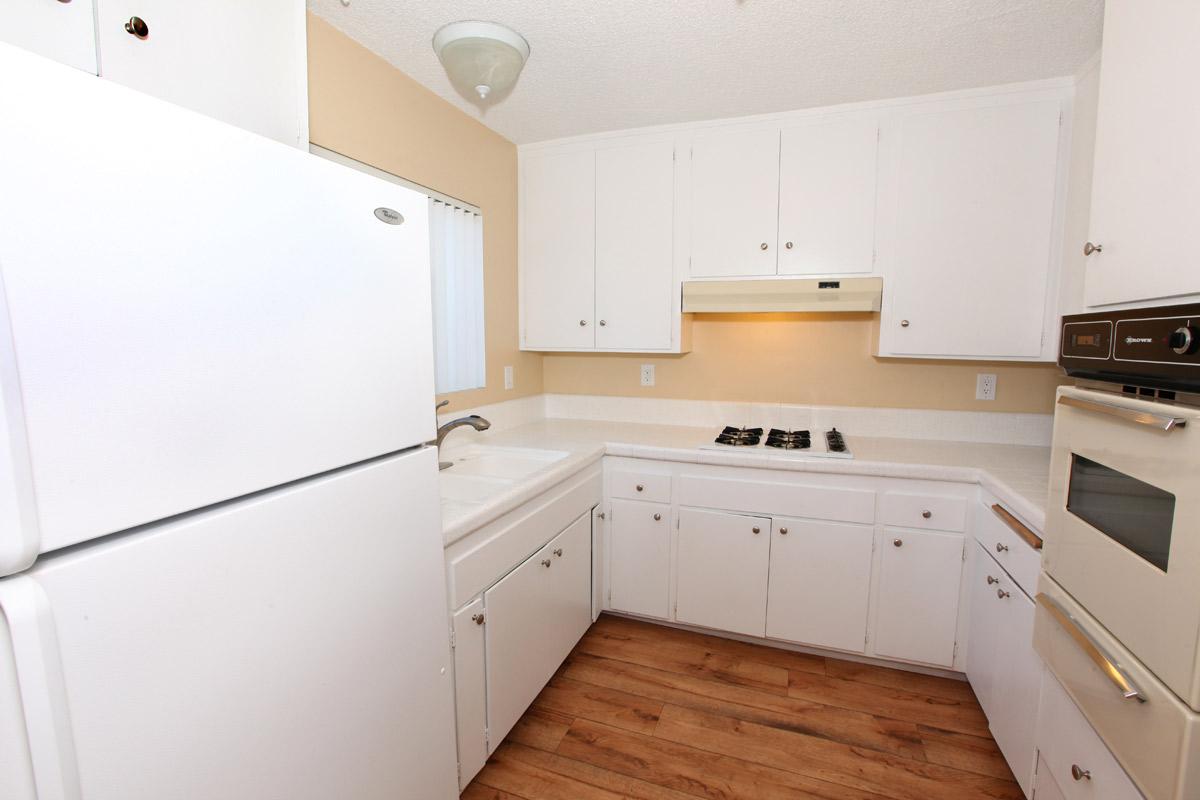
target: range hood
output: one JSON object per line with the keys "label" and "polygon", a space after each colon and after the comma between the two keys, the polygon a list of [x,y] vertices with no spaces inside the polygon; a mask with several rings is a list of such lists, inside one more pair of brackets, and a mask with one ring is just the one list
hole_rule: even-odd
{"label": "range hood", "polygon": [[882,277],[833,279],[779,278],[754,280],[688,281],[683,283],[682,312],[687,313],[821,312],[877,312],[881,309]]}

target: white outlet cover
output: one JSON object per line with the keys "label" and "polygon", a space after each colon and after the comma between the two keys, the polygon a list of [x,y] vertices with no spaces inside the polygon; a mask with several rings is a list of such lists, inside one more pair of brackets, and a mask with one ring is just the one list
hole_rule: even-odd
{"label": "white outlet cover", "polygon": [[504,366],[504,387],[507,391],[513,389],[514,385],[513,366]]}
{"label": "white outlet cover", "polygon": [[977,375],[976,399],[981,400],[990,401],[995,400],[996,392],[997,377],[995,374],[981,373]]}
{"label": "white outlet cover", "polygon": [[652,364],[642,364],[640,371],[640,382],[642,387],[650,387],[655,385],[655,366]]}

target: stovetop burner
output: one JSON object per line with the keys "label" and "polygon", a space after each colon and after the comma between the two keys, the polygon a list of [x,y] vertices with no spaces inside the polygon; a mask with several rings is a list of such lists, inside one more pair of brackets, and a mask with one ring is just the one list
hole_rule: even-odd
{"label": "stovetop burner", "polygon": [[835,427],[825,433],[828,450],[836,453],[845,452],[847,448],[842,434]]}
{"label": "stovetop burner", "polygon": [[727,425],[720,434],[716,437],[715,442],[719,444],[737,446],[754,446],[760,444],[763,428],[740,428]]}
{"label": "stovetop burner", "polygon": [[794,431],[788,431],[772,428],[768,434],[765,444],[769,447],[790,450],[811,448],[811,435],[808,430]]}

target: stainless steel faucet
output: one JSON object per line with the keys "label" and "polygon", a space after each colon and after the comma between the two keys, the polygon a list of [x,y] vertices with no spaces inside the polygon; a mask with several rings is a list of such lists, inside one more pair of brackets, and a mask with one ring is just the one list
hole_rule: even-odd
{"label": "stainless steel faucet", "polygon": [[[474,414],[452,420],[438,427],[435,445],[440,451],[444,440],[451,431],[457,428],[467,426],[473,427],[477,431],[484,431],[490,428],[491,423],[483,417]],[[446,461],[439,461],[439,470],[444,470],[452,466],[454,462]],[[449,402],[443,401],[435,407],[440,408]]]}

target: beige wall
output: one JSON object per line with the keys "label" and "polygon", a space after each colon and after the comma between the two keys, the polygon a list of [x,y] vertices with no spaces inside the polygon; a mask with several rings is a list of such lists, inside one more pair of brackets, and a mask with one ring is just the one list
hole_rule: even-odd
{"label": "beige wall", "polygon": [[[482,208],[484,224],[485,308],[487,352],[487,388],[448,395],[452,410],[542,392],[542,356],[518,351],[516,250],[516,146],[457,109],[323,21],[308,14],[310,133],[311,142]],[[503,390],[503,366],[514,366],[515,387],[509,391]]]}
{"label": "beige wall", "polygon": [[[547,354],[544,367],[546,392],[787,403],[1050,413],[1060,373],[1055,365],[879,359],[871,355],[877,337],[878,315],[864,314],[819,314],[695,315],[693,325],[693,352],[679,356]],[[974,400],[976,376],[980,371],[997,374],[997,400],[988,402]],[[645,362],[656,366],[656,387],[646,388],[639,386],[639,367]]]}

